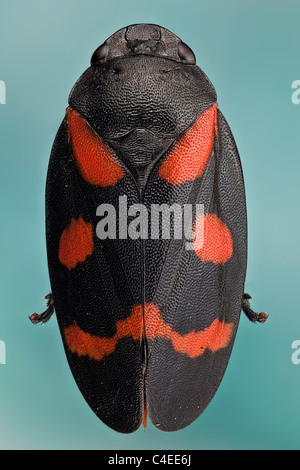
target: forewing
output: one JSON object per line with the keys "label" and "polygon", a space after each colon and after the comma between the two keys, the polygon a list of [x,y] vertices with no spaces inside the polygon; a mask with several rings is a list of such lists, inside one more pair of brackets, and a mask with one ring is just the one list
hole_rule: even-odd
{"label": "forewing", "polygon": [[137,189],[127,171],[101,139],[93,133],[82,117],[68,107],[67,116],[61,125],[55,140],[49,164],[46,193],[46,228],[49,271],[57,318],[70,368],[85,399],[93,410],[107,425],[120,432],[132,432],[140,426],[143,414],[143,356],[141,348],[142,336],[142,313],[134,311],[134,305],[141,305],[141,246],[139,240],[99,239],[96,233],[96,224],[100,219],[96,217],[97,206],[108,203],[117,209],[119,195],[128,195],[128,205],[138,202]]}
{"label": "forewing", "polygon": [[[180,429],[188,425],[202,413],[216,392],[225,371],[231,352],[240,316],[246,267],[247,243],[246,210],[243,177],[238,152],[231,132],[223,116],[214,105],[205,111],[175,145],[153,173],[146,190],[145,203],[150,207],[151,203],[203,204],[204,214],[194,220],[193,250],[187,249],[186,240],[147,240],[145,244],[145,313],[148,360],[146,376],[146,397],[149,415],[154,424],[162,430],[169,431]],[[203,244],[196,244],[198,240],[204,223]]]}

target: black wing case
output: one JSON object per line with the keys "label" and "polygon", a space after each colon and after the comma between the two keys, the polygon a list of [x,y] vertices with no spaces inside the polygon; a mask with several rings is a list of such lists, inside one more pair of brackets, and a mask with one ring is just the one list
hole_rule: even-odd
{"label": "black wing case", "polygon": [[[93,155],[93,145],[81,135],[83,128],[91,135],[91,130],[72,109],[69,115],[78,118],[72,133],[68,127],[67,117],[62,122],[54,143],[49,165],[46,190],[46,229],[49,273],[57,318],[70,368],[82,394],[92,409],[105,424],[120,432],[132,432],[140,426],[143,416],[144,397],[143,392],[143,355],[141,350],[142,322],[142,312],[134,307],[142,303],[141,248],[138,240],[100,240],[96,234],[96,224],[100,219],[96,217],[96,208],[103,203],[118,207],[118,196],[126,194],[130,205],[139,201],[135,183],[122,165],[114,156],[106,165],[112,164],[111,171],[108,167],[103,177],[110,176],[112,181],[99,181],[91,179],[94,172],[97,176],[97,159],[87,164],[84,153]],[[79,165],[74,156],[74,145],[78,147],[82,157]]]}
{"label": "black wing case", "polygon": [[[213,148],[203,146],[203,139],[207,139],[207,121],[200,122],[198,133],[202,134],[201,152],[208,152],[201,171],[189,182],[188,177],[195,175],[192,162],[189,169],[188,157],[184,149],[193,139],[183,137],[183,153],[170,152],[165,161],[169,161],[168,172],[161,171],[166,162],[160,162],[152,176],[146,189],[144,201],[149,208],[151,203],[204,204],[204,242],[202,248],[186,249],[186,240],[146,240],[145,245],[145,315],[148,349],[148,360],[146,376],[146,399],[150,418],[159,429],[169,431],[181,429],[196,419],[204,410],[214,395],[223,377],[231,352],[239,321],[243,297],[247,255],[247,227],[244,185],[239,155],[231,132],[223,116],[214,105],[215,113]],[[205,112],[212,113],[213,107]]]}

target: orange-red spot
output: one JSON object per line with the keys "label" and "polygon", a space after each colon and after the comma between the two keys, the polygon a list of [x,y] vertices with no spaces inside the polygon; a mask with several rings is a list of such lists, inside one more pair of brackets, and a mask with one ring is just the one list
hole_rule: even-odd
{"label": "orange-red spot", "polygon": [[68,227],[66,227],[61,236],[59,246],[59,259],[61,263],[69,269],[75,268],[79,262],[84,262],[88,256],[92,254],[94,249],[92,223],[86,223],[80,215],[78,220],[72,218],[71,222]]}
{"label": "orange-red spot", "polygon": [[269,316],[269,315],[264,312],[260,312],[259,315],[259,320],[261,323],[265,323],[267,320]]}
{"label": "orange-red spot", "polygon": [[226,323],[217,319],[213,321],[211,325],[202,331],[196,332],[194,330],[184,335],[182,335],[172,329],[172,327],[164,321],[157,306],[151,303],[145,304],[145,313],[146,339],[153,340],[158,337],[170,340],[175,350],[179,352],[187,355],[192,358],[198,357],[204,353],[205,349],[208,349],[214,352],[227,346],[230,340],[233,327],[233,323]]}
{"label": "orange-red spot", "polygon": [[112,354],[115,350],[118,341],[127,337],[132,337],[135,341],[139,341],[142,336],[142,329],[143,319],[141,310],[135,309],[129,317],[122,320],[117,321],[116,326],[116,332],[114,336],[110,337],[101,337],[84,332],[77,324],[71,325],[64,329],[64,337],[69,349],[74,353],[76,353],[80,356],[84,356],[86,355],[95,360],[102,360],[106,356]]}
{"label": "orange-red spot", "polygon": [[194,242],[194,248],[196,255],[200,257],[203,262],[209,261],[218,264],[224,264],[231,258],[233,251],[233,242],[231,233],[228,227],[218,218],[216,214],[207,214],[198,216],[194,225],[194,231],[195,235]]}
{"label": "orange-red spot", "polygon": [[213,149],[214,140],[217,130],[216,124],[217,120],[217,103],[216,103],[206,110],[199,116],[191,127],[175,145],[159,169],[159,176],[169,183],[174,185],[183,183],[187,181],[194,180],[202,175]]}
{"label": "orange-red spot", "polygon": [[91,128],[82,116],[70,107],[67,108],[68,126],[68,133],[72,143],[73,153],[81,174],[85,180],[91,184],[103,187],[113,186],[125,176],[125,171],[112,154],[105,143]]}
{"label": "orange-red spot", "polygon": [[145,429],[147,426],[147,406],[145,403],[144,407],[143,418],[142,422]]}
{"label": "orange-red spot", "polygon": [[[211,325],[202,331],[192,331],[186,334],[182,335],[173,330],[171,326],[165,323],[157,306],[151,303],[147,303],[143,309],[142,305],[138,305],[133,308],[129,317],[123,320],[117,321],[115,335],[111,337],[101,337],[84,332],[76,323],[65,328],[64,331],[64,337],[68,348],[79,356],[88,356],[93,359],[100,360],[114,352],[119,340],[130,336],[135,341],[140,341],[143,334],[143,311],[145,320],[146,330],[145,335],[148,340],[153,340],[157,338],[165,338],[170,340],[175,350],[192,358],[198,357],[202,355],[206,349],[215,352],[229,344],[233,329],[233,323],[226,323],[216,318]],[[146,424],[147,411],[145,411],[143,420]]]}

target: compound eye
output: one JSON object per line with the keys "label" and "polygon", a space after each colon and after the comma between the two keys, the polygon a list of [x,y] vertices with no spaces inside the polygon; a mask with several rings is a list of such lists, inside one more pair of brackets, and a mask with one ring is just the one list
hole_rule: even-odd
{"label": "compound eye", "polygon": [[193,52],[190,48],[189,46],[182,42],[179,42],[178,45],[178,56],[187,63],[191,64],[195,64],[196,62],[196,58]]}
{"label": "compound eye", "polygon": [[91,61],[91,65],[95,65],[107,57],[109,49],[108,45],[105,43],[102,44],[102,45],[98,47],[92,56]]}

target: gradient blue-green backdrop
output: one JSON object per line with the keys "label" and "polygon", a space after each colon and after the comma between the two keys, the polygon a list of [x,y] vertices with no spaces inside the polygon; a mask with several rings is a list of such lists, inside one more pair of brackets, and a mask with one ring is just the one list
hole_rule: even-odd
{"label": "gradient blue-green backdrop", "polygon": [[[6,365],[0,364],[0,449],[300,449],[300,366],[291,364],[292,342],[300,338],[299,279],[300,256],[299,243],[300,105],[291,104],[291,82],[300,78],[299,43],[300,1],[282,0],[239,1],[169,0],[109,0],[0,0],[0,80],[6,81],[7,103],[0,106],[0,217],[1,225],[0,292],[0,339],[6,343]],[[245,177],[249,219],[249,258],[246,289],[254,295],[253,308],[269,312],[270,317],[265,326],[253,325],[242,315],[233,354],[220,389],[203,415],[186,429],[173,433],[162,433],[151,425],[131,435],[120,435],[101,423],[86,404],[75,384],[66,361],[55,317],[46,325],[33,327],[27,316],[44,308],[42,296],[49,291],[44,228],[44,187],[50,148],[67,104],[68,93],[79,75],[88,67],[91,54],[104,40],[119,28],[138,22],[159,23],[182,38],[195,52],[198,64],[207,74],[217,89],[219,106],[232,128],[241,156]]]}

